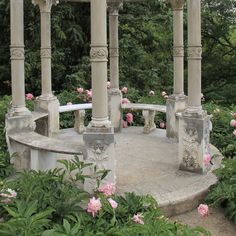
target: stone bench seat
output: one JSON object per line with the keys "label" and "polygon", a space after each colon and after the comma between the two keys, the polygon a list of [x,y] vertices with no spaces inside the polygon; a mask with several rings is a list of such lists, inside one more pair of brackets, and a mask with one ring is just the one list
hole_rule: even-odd
{"label": "stone bench seat", "polygon": [[8,134],[9,141],[11,142],[13,141],[24,146],[28,147],[30,150],[30,168],[36,170],[44,170],[56,167],[56,157],[57,157],[56,153],[66,154],[73,155],[83,155],[83,159],[87,159],[87,152],[85,147],[83,143],[67,140],[60,140],[55,137],[53,138],[48,137],[44,136],[32,131],[28,132],[21,132],[10,134]]}
{"label": "stone bench seat", "polygon": [[145,122],[143,133],[147,134],[156,129],[156,126],[154,120],[156,112],[159,112],[166,113],[166,106],[164,105],[145,104],[133,103],[125,103],[127,104],[122,104],[122,109],[129,109],[138,110],[142,110],[142,114],[144,118]]}

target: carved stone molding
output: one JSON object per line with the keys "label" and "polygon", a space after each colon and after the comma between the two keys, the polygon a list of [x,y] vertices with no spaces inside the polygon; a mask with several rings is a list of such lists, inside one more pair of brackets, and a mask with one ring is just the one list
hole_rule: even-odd
{"label": "carved stone molding", "polygon": [[25,54],[24,49],[24,47],[23,46],[15,47],[11,46],[10,52],[11,58],[11,60],[23,60],[25,59],[24,54]]}
{"label": "carved stone molding", "polygon": [[51,58],[51,48],[41,48],[41,58]]}
{"label": "carved stone molding", "polygon": [[51,12],[51,9],[52,5],[57,5],[59,2],[59,0],[32,0],[32,2],[34,5],[38,5],[40,9],[40,12]]}
{"label": "carved stone molding", "polygon": [[119,57],[119,48],[111,48],[110,47],[109,52],[110,57]]}
{"label": "carved stone molding", "polygon": [[172,7],[172,8],[174,11],[179,10],[183,10],[183,5],[184,7],[185,0],[168,0]]}
{"label": "carved stone molding", "polygon": [[91,46],[90,55],[91,61],[95,61],[93,62],[99,61],[97,62],[102,61],[107,61],[108,55],[108,51],[107,47],[97,46]]}
{"label": "carved stone molding", "polygon": [[109,15],[118,15],[119,9],[121,9],[123,6],[123,0],[111,0],[113,1],[109,1],[107,4]]}
{"label": "carved stone molding", "polygon": [[202,47],[200,46],[189,46],[188,49],[188,58],[191,59],[201,59],[202,57]]}
{"label": "carved stone molding", "polygon": [[197,129],[195,128],[185,128],[183,140],[184,151],[183,154],[183,161],[182,165],[188,169],[191,170],[195,170],[200,168],[198,154],[199,145],[198,140],[198,136]]}
{"label": "carved stone molding", "polygon": [[176,57],[184,57],[184,47],[182,46],[174,46],[173,49],[173,56]]}

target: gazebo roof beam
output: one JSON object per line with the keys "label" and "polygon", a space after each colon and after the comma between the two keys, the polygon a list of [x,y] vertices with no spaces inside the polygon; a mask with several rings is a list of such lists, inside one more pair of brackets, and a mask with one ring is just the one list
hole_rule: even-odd
{"label": "gazebo roof beam", "polygon": [[[68,2],[77,2],[79,3],[82,2],[80,3],[85,2],[90,2],[90,0],[65,0]],[[139,2],[148,1],[146,0],[124,0],[122,1],[129,2]],[[107,0],[107,2],[116,2],[116,0]]]}

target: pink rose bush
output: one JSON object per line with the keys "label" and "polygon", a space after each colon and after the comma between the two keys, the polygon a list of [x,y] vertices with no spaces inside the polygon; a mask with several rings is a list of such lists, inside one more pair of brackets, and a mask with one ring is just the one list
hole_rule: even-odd
{"label": "pink rose bush", "polygon": [[127,87],[123,87],[121,90],[122,93],[126,94],[128,92],[128,88]]}
{"label": "pink rose bush", "polygon": [[160,128],[164,129],[165,127],[165,122],[160,122],[160,126],[159,124]]}
{"label": "pink rose bush", "polygon": [[130,103],[129,99],[127,98],[123,98],[122,100],[122,104],[126,104]]}
{"label": "pink rose bush", "polygon": [[230,126],[235,127],[236,127],[236,120],[232,119],[230,122]]}
{"label": "pink rose bush", "polygon": [[206,167],[210,165],[212,158],[210,154],[208,153],[209,154],[205,154],[203,158],[203,160],[204,164]]}
{"label": "pink rose bush", "polygon": [[197,210],[198,210],[198,214],[202,217],[207,217],[209,214],[209,210],[208,205],[204,204],[200,204]]}
{"label": "pink rose bush", "polygon": [[12,199],[12,198],[16,198],[17,196],[17,192],[9,188],[6,190],[2,190],[0,193],[0,197],[4,199],[1,200],[1,202],[6,203],[6,204],[11,203]]}
{"label": "pink rose bush", "polygon": [[34,97],[35,96],[31,93],[27,93],[25,96],[26,100],[32,100]]}
{"label": "pink rose bush", "polygon": [[110,198],[108,199],[107,199],[113,209],[116,209],[118,205],[118,203],[111,198]]}
{"label": "pink rose bush", "polygon": [[133,114],[131,113],[127,113],[126,115],[126,119],[129,124],[131,124],[133,121]]}
{"label": "pink rose bush", "polygon": [[80,94],[84,92],[84,89],[82,87],[78,87],[80,88],[77,88],[77,92]]}
{"label": "pink rose bush", "polygon": [[133,215],[132,219],[135,223],[144,225],[143,216],[141,213],[136,213],[138,214],[134,214],[134,217]]}
{"label": "pink rose bush", "polygon": [[87,206],[87,211],[88,213],[92,213],[92,216],[95,217],[98,211],[100,211],[102,209],[102,205],[100,199],[98,198],[97,200],[94,196],[92,199],[91,197]]}
{"label": "pink rose bush", "polygon": [[116,191],[116,187],[114,183],[107,183],[98,188],[98,191],[103,193],[105,196],[109,196],[113,195]]}

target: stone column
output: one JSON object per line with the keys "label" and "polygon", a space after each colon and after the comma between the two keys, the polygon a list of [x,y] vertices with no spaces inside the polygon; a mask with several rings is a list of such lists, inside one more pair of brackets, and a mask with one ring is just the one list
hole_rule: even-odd
{"label": "stone column", "polygon": [[179,159],[180,169],[194,172],[203,173],[209,170],[210,166],[204,166],[204,155],[210,154],[209,137],[209,133],[211,129],[211,124],[210,117],[202,110],[201,103],[201,51],[202,53],[201,44],[201,0],[188,0],[188,73],[188,105],[186,110],[181,114],[179,122]]}
{"label": "stone column", "polygon": [[24,13],[23,0],[10,0],[10,13],[11,35],[11,44],[10,48],[11,60],[11,68],[12,96],[12,100],[11,109],[9,113],[10,116],[27,115],[31,114],[25,105],[25,85],[24,52]]}
{"label": "stone column", "polygon": [[122,94],[119,88],[119,38],[118,29],[119,23],[118,19],[119,11],[123,4],[123,0],[118,0],[116,1],[112,1],[108,2],[109,22],[109,42],[110,70],[110,87],[108,97],[109,95],[109,111],[110,119],[115,131],[116,132],[120,131],[122,126],[122,121],[121,116],[122,118],[121,104],[122,98]]}
{"label": "stone column", "polygon": [[39,6],[40,10],[41,28],[41,75],[42,93],[40,97],[38,97],[35,103],[35,109],[43,111],[48,112],[48,122],[47,127],[43,127],[45,128],[44,134],[48,136],[52,136],[58,132],[59,128],[59,103],[56,97],[52,93],[51,69],[51,9],[52,5],[58,4],[59,0],[32,0],[32,3]]}
{"label": "stone column", "polygon": [[[107,27],[106,23],[107,11],[107,5],[106,0],[91,0],[91,51],[90,51],[92,75],[92,89],[93,93],[92,102],[92,120],[84,133],[83,137],[88,153],[87,161],[96,165],[98,170],[104,170],[102,169],[111,170],[104,181],[115,182],[115,173],[114,134],[114,130],[108,118],[107,81],[107,59],[108,55],[107,44]],[[96,187],[96,182],[93,178],[85,181],[85,189],[90,192]],[[93,168],[88,167],[87,174],[93,175]]]}
{"label": "stone column", "polygon": [[174,68],[174,90],[172,95],[168,98],[167,103],[167,138],[178,138],[178,118],[175,114],[184,110],[186,106],[186,97],[184,94],[184,56],[183,23],[183,7],[186,0],[170,0],[173,11],[173,39],[174,43],[173,46]]}

